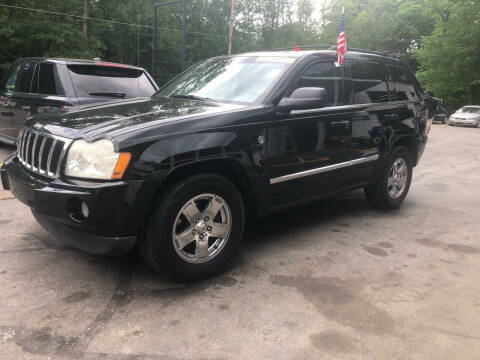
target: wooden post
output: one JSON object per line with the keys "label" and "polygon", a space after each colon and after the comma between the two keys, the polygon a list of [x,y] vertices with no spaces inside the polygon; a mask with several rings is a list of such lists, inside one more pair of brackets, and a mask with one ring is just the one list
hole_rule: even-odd
{"label": "wooden post", "polygon": [[90,8],[90,0],[84,0],[84,8],[82,26],[82,30],[85,37],[88,37],[88,20]]}
{"label": "wooden post", "polygon": [[233,28],[233,24],[235,13],[235,0],[232,0],[231,5],[230,23],[229,38],[228,55],[230,56],[232,52],[232,44]]}

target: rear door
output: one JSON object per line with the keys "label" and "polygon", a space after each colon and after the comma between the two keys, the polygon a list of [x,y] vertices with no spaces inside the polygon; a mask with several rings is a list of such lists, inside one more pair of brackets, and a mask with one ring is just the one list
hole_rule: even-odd
{"label": "rear door", "polygon": [[354,109],[352,121],[351,158],[350,179],[352,186],[366,183],[373,174],[378,162],[381,153],[389,136],[393,136],[392,130],[389,126],[391,122],[399,118],[396,104],[390,103],[385,66],[379,57],[378,60],[358,61],[350,59],[347,63],[351,86],[351,97]]}
{"label": "rear door", "polygon": [[335,65],[334,61],[317,61],[309,64],[285,96],[289,96],[294,89],[302,87],[321,87],[326,89],[328,100],[327,106],[323,108],[291,111],[287,114],[279,114],[277,120],[270,124],[268,134],[268,149],[266,159],[266,165],[269,181],[271,207],[276,208],[325,194],[345,186],[348,181],[348,170],[351,111],[345,106],[344,85],[342,68]]}
{"label": "rear door", "polygon": [[32,115],[46,113],[57,112],[69,107],[76,105],[76,101],[67,96],[66,92],[63,85],[58,72],[58,65],[50,62],[38,62],[34,71],[30,93],[27,95],[30,107],[29,110]]}
{"label": "rear door", "polygon": [[399,63],[386,65],[389,78],[389,86],[391,90],[391,100],[396,104],[398,115],[398,123],[403,123],[405,131],[413,133],[419,132],[423,117],[423,110],[421,94],[417,89],[415,85],[415,81],[410,71],[403,65]]}

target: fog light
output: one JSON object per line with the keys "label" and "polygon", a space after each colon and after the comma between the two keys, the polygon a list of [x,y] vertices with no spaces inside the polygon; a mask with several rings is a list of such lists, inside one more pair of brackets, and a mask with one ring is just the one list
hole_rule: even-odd
{"label": "fog light", "polygon": [[89,214],[89,209],[86,203],[82,201],[81,204],[81,211],[84,218],[88,218]]}

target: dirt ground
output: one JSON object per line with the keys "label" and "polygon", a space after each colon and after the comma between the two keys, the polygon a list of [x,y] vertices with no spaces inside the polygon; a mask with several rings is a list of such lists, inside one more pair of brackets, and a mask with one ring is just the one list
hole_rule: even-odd
{"label": "dirt ground", "polygon": [[[480,129],[455,128],[434,124],[424,156],[416,169],[410,192],[402,208],[393,212],[378,212],[369,208],[361,190],[270,217],[250,225],[236,261],[218,277],[194,284],[176,283],[153,274],[136,254],[120,257],[105,257],[90,255],[65,246],[38,226],[28,209],[4,190],[0,194],[0,359],[101,359],[114,360],[247,359],[479,359],[480,352]],[[0,159],[5,158],[12,149],[0,147]]]}

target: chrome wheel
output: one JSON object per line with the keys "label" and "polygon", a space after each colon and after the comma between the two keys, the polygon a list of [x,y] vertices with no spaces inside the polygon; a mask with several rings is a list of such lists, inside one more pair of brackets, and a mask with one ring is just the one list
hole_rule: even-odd
{"label": "chrome wheel", "polygon": [[232,217],[230,209],[224,199],[214,194],[206,193],[197,196],[188,201],[180,210],[175,220],[172,233],[173,245],[178,255],[184,260],[191,263],[203,263],[209,261],[219,254],[227,242],[229,237],[232,225]]}
{"label": "chrome wheel", "polygon": [[396,199],[400,197],[404,192],[407,184],[408,178],[408,169],[407,162],[402,158],[397,158],[391,167],[388,175],[388,179],[387,188],[389,195],[392,199]]}

